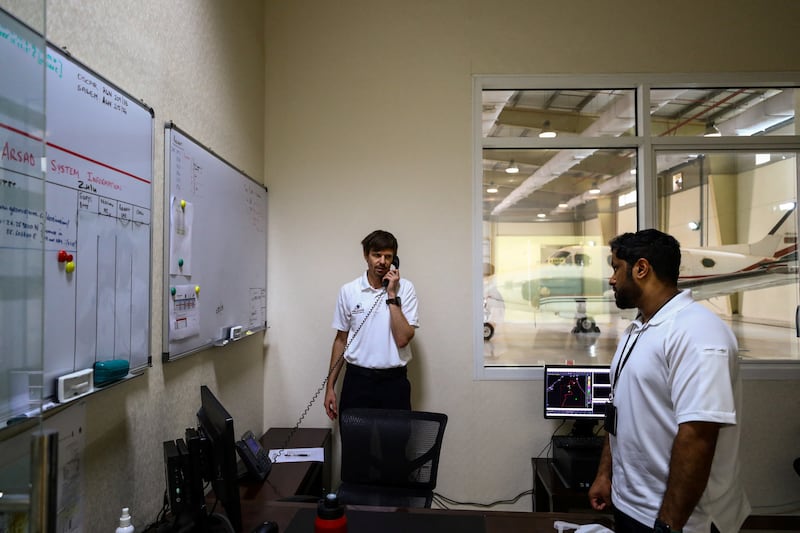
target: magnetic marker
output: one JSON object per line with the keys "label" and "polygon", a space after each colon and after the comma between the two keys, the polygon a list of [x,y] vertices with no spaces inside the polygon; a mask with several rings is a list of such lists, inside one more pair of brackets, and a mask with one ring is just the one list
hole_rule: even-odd
{"label": "magnetic marker", "polygon": [[179,259],[178,260],[178,266],[181,267],[183,266],[184,262],[185,261],[181,258]]}
{"label": "magnetic marker", "polygon": [[175,287],[172,287],[170,290],[172,296],[175,296],[177,291]]}

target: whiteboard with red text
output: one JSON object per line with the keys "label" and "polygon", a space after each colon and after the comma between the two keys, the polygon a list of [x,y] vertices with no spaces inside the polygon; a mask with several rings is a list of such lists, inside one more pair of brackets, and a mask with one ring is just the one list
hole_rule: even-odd
{"label": "whiteboard with red text", "polygon": [[[40,364],[43,398],[53,397],[57,377],[91,367],[97,360],[126,359],[134,371],[149,364],[152,188],[153,174],[153,110],[53,45],[43,45],[42,37],[14,18],[0,10],[0,184],[0,257],[4,272],[0,277],[0,340],[3,356],[2,370],[21,377]],[[1,383],[0,397],[19,403],[33,385],[23,377]]]}

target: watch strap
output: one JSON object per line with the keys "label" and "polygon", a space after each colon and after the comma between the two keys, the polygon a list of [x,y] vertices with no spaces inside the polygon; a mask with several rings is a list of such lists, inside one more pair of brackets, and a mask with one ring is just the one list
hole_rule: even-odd
{"label": "watch strap", "polygon": [[394,305],[401,306],[401,301],[399,296],[394,298],[390,298],[386,300],[387,305]]}
{"label": "watch strap", "polygon": [[656,518],[653,529],[654,533],[682,533],[682,529],[675,529],[671,526],[662,520],[658,518]]}

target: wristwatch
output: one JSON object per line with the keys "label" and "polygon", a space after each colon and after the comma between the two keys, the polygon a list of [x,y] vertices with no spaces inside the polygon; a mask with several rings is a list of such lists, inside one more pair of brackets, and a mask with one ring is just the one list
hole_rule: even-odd
{"label": "wristwatch", "polygon": [[656,518],[653,529],[654,533],[682,533],[682,529],[674,529],[668,524],[662,520],[658,518]]}
{"label": "wristwatch", "polygon": [[401,306],[401,300],[399,296],[394,298],[390,298],[386,300],[387,305],[394,305]]}

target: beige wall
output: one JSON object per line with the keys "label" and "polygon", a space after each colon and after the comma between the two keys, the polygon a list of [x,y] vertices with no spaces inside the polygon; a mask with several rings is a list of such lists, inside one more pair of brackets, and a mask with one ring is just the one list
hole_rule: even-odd
{"label": "beige wall", "polygon": [[[422,325],[414,342],[415,360],[411,369],[415,407],[449,413],[438,491],[454,499],[486,502],[509,497],[531,487],[530,459],[543,449],[555,425],[541,420],[541,382],[473,380],[472,289],[473,237],[472,206],[472,74],[800,70],[794,26],[800,7],[794,0],[770,1],[771,12],[760,13],[763,4],[740,0],[718,4],[683,0],[642,7],[641,0],[554,2],[522,0],[292,1],[132,0],[48,1],[48,38],[155,109],[152,366],[145,375],[87,399],[87,531],[106,531],[115,526],[120,506],[131,506],[137,528],[156,518],[164,488],[161,441],[179,436],[183,427],[193,424],[201,383],[210,383],[235,417],[238,431],[294,424],[326,372],[333,332],[330,325],[337,286],[357,276],[363,267],[358,241],[378,226],[398,236],[403,274],[417,286]],[[265,350],[257,338],[165,365],[160,364],[163,189],[163,123],[171,120],[270,188],[268,248],[268,333]],[[798,454],[800,423],[795,415],[772,423],[770,401],[790,396],[794,382],[751,382],[745,388],[745,474],[754,503],[765,506],[795,501],[800,481],[790,470],[789,459]],[[306,427],[329,425],[318,400],[303,423]],[[0,0],[13,11],[24,9],[25,0]],[[796,393],[786,412],[800,409]],[[517,508],[530,509],[528,497]]]}

